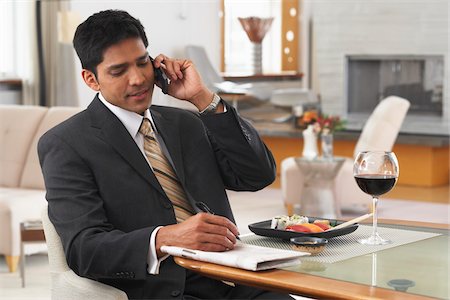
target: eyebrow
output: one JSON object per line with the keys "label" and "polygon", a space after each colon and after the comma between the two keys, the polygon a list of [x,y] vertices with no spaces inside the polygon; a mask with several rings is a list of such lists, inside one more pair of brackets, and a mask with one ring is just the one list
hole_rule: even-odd
{"label": "eyebrow", "polygon": [[[108,68],[109,71],[120,69],[127,66],[129,64],[127,63],[121,63],[123,64],[118,64],[110,66]],[[143,55],[137,58],[135,61],[140,61],[149,57],[149,53],[146,51],[147,52]]]}

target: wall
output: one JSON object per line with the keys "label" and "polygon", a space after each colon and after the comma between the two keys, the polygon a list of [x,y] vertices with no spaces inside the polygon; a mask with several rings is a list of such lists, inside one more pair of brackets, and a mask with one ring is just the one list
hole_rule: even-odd
{"label": "wall", "polygon": [[311,6],[311,16],[313,21],[315,74],[314,78],[319,81],[312,84],[320,89],[324,111],[328,113],[346,115],[345,84],[345,55],[349,54],[358,55],[377,55],[402,54],[406,55],[437,54],[444,55],[445,66],[444,99],[443,118],[435,119],[412,119],[407,117],[401,131],[407,131],[434,134],[449,134],[448,124],[449,120],[448,69],[449,50],[448,46],[449,36],[449,25],[448,20],[449,8],[448,1],[442,0],[430,0],[426,1],[412,0],[349,0],[336,2],[332,0],[306,0]]}
{"label": "wall", "polygon": [[[161,0],[143,1],[99,1],[71,0],[71,10],[80,14],[83,21],[95,12],[107,9],[120,9],[128,11],[131,15],[139,19],[144,24],[149,42],[148,52],[154,56],[163,53],[171,57],[184,57],[184,46],[191,44],[201,45],[206,49],[211,60],[215,65],[219,67],[220,57],[220,19],[218,15],[220,2],[212,0],[194,0],[190,1],[182,0],[175,0],[165,1]],[[153,103],[174,106],[193,107],[188,103],[177,100],[162,94],[159,89],[155,89]],[[88,106],[95,93],[86,86],[80,75],[77,82],[81,106]],[[74,50],[77,69],[77,73],[81,75],[81,66]]]}

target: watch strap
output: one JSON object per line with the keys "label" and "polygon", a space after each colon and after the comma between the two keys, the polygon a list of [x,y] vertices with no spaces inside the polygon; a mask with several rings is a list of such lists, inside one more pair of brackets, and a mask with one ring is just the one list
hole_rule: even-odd
{"label": "watch strap", "polygon": [[201,116],[202,115],[205,115],[213,113],[215,113],[221,100],[220,96],[218,96],[215,92],[213,95],[213,98],[211,102],[204,110],[200,111]]}

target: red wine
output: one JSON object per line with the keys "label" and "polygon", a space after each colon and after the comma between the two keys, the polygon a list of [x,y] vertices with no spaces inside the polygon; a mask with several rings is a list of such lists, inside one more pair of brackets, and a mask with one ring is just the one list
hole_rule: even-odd
{"label": "red wine", "polygon": [[355,180],[362,191],[373,196],[377,196],[382,195],[390,191],[394,186],[397,179],[394,175],[370,175],[362,174],[355,176]]}

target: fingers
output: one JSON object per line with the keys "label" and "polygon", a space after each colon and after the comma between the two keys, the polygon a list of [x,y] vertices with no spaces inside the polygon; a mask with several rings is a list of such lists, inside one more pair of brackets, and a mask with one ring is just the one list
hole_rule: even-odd
{"label": "fingers", "polygon": [[186,61],[184,60],[172,59],[162,54],[160,54],[154,59],[155,64],[154,64],[156,68],[157,68],[161,67],[162,68],[169,79],[175,81],[179,79],[183,79],[184,76],[182,70],[183,72],[183,65],[184,65]]}
{"label": "fingers", "polygon": [[[221,216],[204,213],[199,213],[196,217],[203,219],[206,223],[211,224],[213,232],[218,232],[224,235],[231,234],[235,239],[239,234],[239,232],[237,226],[227,218]],[[224,229],[226,229],[226,234],[225,234]]]}
{"label": "fingers", "polygon": [[199,220],[196,229],[198,233],[198,240],[201,244],[198,249],[209,249],[203,251],[223,251],[233,249],[237,241],[236,237],[238,234],[237,226],[228,219],[224,217],[204,213],[200,213],[195,216]]}
{"label": "fingers", "polygon": [[235,225],[231,221],[224,217],[220,216],[203,213],[199,213],[183,222],[177,224],[165,226],[159,230],[156,239],[156,246],[158,250],[163,245],[184,247],[204,251],[226,251],[234,248],[236,243],[236,235],[238,235],[238,231]]}

